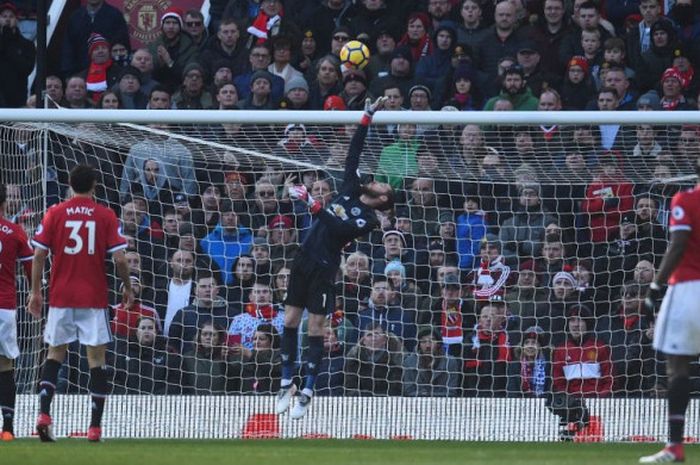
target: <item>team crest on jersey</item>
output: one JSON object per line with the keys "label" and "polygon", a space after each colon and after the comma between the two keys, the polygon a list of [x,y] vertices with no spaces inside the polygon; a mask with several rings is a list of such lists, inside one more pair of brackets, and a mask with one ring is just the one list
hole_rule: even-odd
{"label": "team crest on jersey", "polygon": [[353,207],[351,210],[352,217],[353,216],[359,216],[361,212],[360,208],[358,207]]}
{"label": "team crest on jersey", "polygon": [[366,224],[366,222],[365,220],[361,218],[357,218],[355,221],[357,225],[359,228],[363,228]]}
{"label": "team crest on jersey", "polygon": [[678,220],[682,219],[685,215],[684,209],[680,206],[677,206],[672,209],[672,215],[673,219]]}
{"label": "team crest on jersey", "polygon": [[36,230],[35,235],[39,235],[42,234],[43,230],[43,225],[41,224],[40,223]]}
{"label": "team crest on jersey", "polygon": [[345,209],[346,208],[341,205],[337,204],[332,204],[331,207],[332,210],[335,215],[343,220],[347,220],[349,218]]}

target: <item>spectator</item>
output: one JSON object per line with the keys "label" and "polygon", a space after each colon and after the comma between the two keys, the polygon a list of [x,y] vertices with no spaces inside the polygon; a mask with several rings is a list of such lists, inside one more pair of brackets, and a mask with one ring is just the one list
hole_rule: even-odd
{"label": "spectator", "polygon": [[526,83],[523,68],[517,64],[507,69],[502,77],[500,93],[488,100],[484,106],[484,111],[493,111],[496,100],[503,99],[510,101],[513,106],[513,110],[520,111],[533,111],[537,109],[538,101]]}
{"label": "spectator", "polygon": [[196,50],[196,57],[198,57],[205,48],[208,43],[209,36],[204,23],[204,16],[199,9],[189,9],[184,16],[184,22],[182,26],[184,30],[190,37]]}
{"label": "spectator", "polygon": [[117,84],[112,88],[116,87],[115,93],[121,103],[121,108],[130,109],[146,109],[148,102],[148,96],[142,92],[142,74],[138,69],[132,66],[126,66],[121,71],[118,77]]}
{"label": "spectator", "polygon": [[376,248],[373,258],[373,275],[379,275],[383,274],[386,265],[392,261],[398,261],[406,267],[408,277],[415,278],[415,262],[416,251],[408,249],[405,237],[401,231],[392,229],[382,233],[382,246]]}
{"label": "spectator", "polygon": [[255,332],[260,324],[271,324],[281,334],[283,330],[284,320],[284,313],[282,308],[275,306],[272,302],[272,291],[269,285],[261,280],[258,280],[252,287],[249,293],[248,300],[243,313],[233,318],[228,331],[229,335],[240,339],[240,343],[243,348],[249,349],[253,349]]}
{"label": "spectator", "polygon": [[632,209],[633,203],[632,191],[633,187],[624,177],[616,162],[613,155],[608,155],[586,192],[586,197],[582,202],[581,209],[588,217],[588,223],[592,242],[597,243],[605,242],[616,234],[619,227],[621,217],[623,213]]}
{"label": "spectator", "polygon": [[240,313],[243,309],[244,304],[246,303],[250,292],[256,279],[256,262],[254,258],[247,254],[243,254],[236,258],[232,267],[233,273],[233,283],[227,286],[227,300],[232,308],[233,313]]}
{"label": "spectator", "polygon": [[626,48],[628,52],[629,62],[633,69],[639,70],[642,62],[642,55],[649,50],[650,50],[653,44],[653,35],[651,29],[654,24],[658,22],[662,12],[658,0],[641,0],[639,3],[639,11],[642,17],[640,22],[629,33],[625,35]]}
{"label": "spectator", "polygon": [[282,99],[284,91],[284,81],[281,77],[270,74],[267,69],[271,62],[272,53],[269,47],[264,44],[257,44],[250,49],[249,60],[250,67],[247,73],[238,75],[234,79],[234,83],[239,92],[240,99],[244,100],[251,94],[252,90],[253,77],[267,76],[269,80],[271,96],[272,100],[277,102]]}
{"label": "spectator", "polygon": [[197,58],[197,49],[188,33],[183,31],[183,20],[184,12],[179,8],[172,6],[165,10],[161,18],[161,34],[148,47],[154,59],[154,68],[153,77],[167,88],[172,90],[177,88],[181,78],[184,74],[185,67]]}
{"label": "spectator", "polygon": [[403,47],[397,47],[392,53],[388,74],[378,77],[372,81],[369,91],[370,95],[383,95],[383,89],[391,87],[399,87],[403,96],[407,96],[409,90],[415,83],[412,67],[413,59],[410,49]]}
{"label": "spectator", "polygon": [[561,63],[568,63],[572,56],[579,55],[584,57],[584,51],[582,47],[582,34],[585,30],[590,34],[597,34],[593,31],[597,31],[598,41],[601,44],[611,36],[611,33],[603,26],[600,14],[600,6],[596,3],[589,0],[575,0],[574,7],[573,26],[569,33],[563,38],[559,50],[559,58]]}
{"label": "spectator", "polygon": [[190,297],[193,293],[194,288],[193,284],[194,268],[194,253],[182,250],[177,250],[170,256],[168,271],[168,275],[157,275],[158,279],[155,284],[156,292],[156,308],[163,322],[163,330],[164,334],[169,334],[172,321],[178,311],[183,308],[187,307],[190,303]]}
{"label": "spectator", "polygon": [[179,390],[180,370],[171,360],[172,356],[166,350],[163,336],[159,336],[157,321],[147,316],[143,316],[137,320],[132,342],[118,341],[114,353],[115,359],[113,363],[115,374],[113,385],[113,394],[151,394],[160,395],[174,393]]}
{"label": "spectator", "polygon": [[465,342],[463,357],[464,361],[464,377],[463,384],[466,396],[493,397],[505,396],[506,390],[508,365],[511,360],[511,344],[510,337],[507,331],[507,308],[502,296],[497,296],[481,308],[478,322]]}
{"label": "spectator", "polygon": [[461,375],[461,365],[460,360],[447,355],[444,351],[440,334],[432,329],[422,329],[417,336],[417,343],[415,351],[405,356],[403,364],[403,395],[410,397],[455,397],[460,395]]}
{"label": "spectator", "polygon": [[417,154],[419,147],[419,142],[416,135],[416,126],[412,124],[402,124],[398,126],[398,140],[383,149],[380,156],[376,180],[380,182],[387,182],[396,189],[404,186],[404,178],[418,175]]}
{"label": "spectator", "polygon": [[[273,304],[278,305],[283,305],[285,299],[286,299],[288,284],[289,283],[290,269],[289,267],[283,265],[278,268],[276,272],[273,273]],[[262,273],[255,273],[259,275]]]}
{"label": "spectator", "polygon": [[325,328],[324,337],[324,356],[321,361],[315,386],[314,395],[324,395],[338,396],[344,394],[345,375],[343,370],[345,361],[345,354],[348,349],[348,345],[343,340],[344,338],[339,334],[343,327],[332,323],[332,320],[328,320],[329,322]]}
{"label": "spectator", "polygon": [[215,97],[219,110],[237,110],[239,107],[239,103],[238,92],[234,84],[230,83],[224,83],[218,87]]}
{"label": "spectator", "polygon": [[364,71],[360,69],[353,69],[345,71],[343,78],[343,90],[339,95],[343,100],[347,109],[350,110],[360,110],[364,108],[364,103],[367,96],[367,80]]}
{"label": "spectator", "polygon": [[547,295],[546,288],[542,286],[542,279],[540,276],[536,261],[532,260],[526,260],[520,264],[516,283],[508,289],[505,295],[505,299],[509,304],[509,310],[512,315],[519,318],[522,323],[522,327],[526,327],[534,325],[537,319],[537,315],[541,313],[540,307],[547,299]]}
{"label": "spectator", "polygon": [[270,248],[270,259],[272,266],[276,266],[280,263],[286,263],[294,259],[299,250],[299,246],[294,226],[292,217],[284,215],[276,215],[269,223],[267,229],[267,237]]}
{"label": "spectator", "polygon": [[603,397],[608,396],[612,393],[613,383],[613,369],[610,357],[610,349],[605,343],[598,339],[593,331],[592,313],[584,306],[573,306],[567,313],[566,322],[567,340],[554,348],[552,356],[552,364],[553,392],[564,392],[570,395],[586,397]]}
{"label": "spectator", "polygon": [[202,239],[200,243],[202,250],[210,256],[217,264],[222,271],[225,285],[231,285],[234,279],[233,270],[233,263],[236,258],[243,254],[247,254],[252,244],[252,235],[250,230],[239,224],[237,213],[233,209],[233,204],[229,201],[223,201],[220,208],[220,218],[219,222],[212,232]]}
{"label": "spectator", "polygon": [[111,44],[110,51],[111,58],[115,64],[122,68],[127,66],[130,64],[131,56],[131,48],[129,43],[121,43],[117,41]]}
{"label": "spectator", "polygon": [[503,244],[504,254],[508,265],[517,265],[518,259],[535,258],[539,256],[544,235],[545,226],[555,220],[542,205],[540,197],[540,186],[536,184],[525,184],[519,188],[519,205],[513,216],[504,222],[500,232],[500,239]]}
{"label": "spectator", "polygon": [[662,95],[660,100],[660,104],[663,110],[670,111],[688,111],[695,110],[694,106],[683,94],[683,86],[684,78],[677,69],[672,67],[665,70],[661,76],[661,80]]}
{"label": "spectator", "polygon": [[196,331],[204,323],[210,323],[221,328],[229,327],[231,316],[226,301],[219,296],[219,284],[213,275],[205,273],[199,273],[196,280],[195,297],[192,303],[176,312],[173,318],[168,331],[168,346],[171,351],[177,353],[187,353],[194,338]]}
{"label": "spectator", "polygon": [[391,287],[386,277],[375,277],[372,285],[372,289],[367,307],[358,311],[359,330],[364,331],[379,324],[384,331],[397,336],[408,352],[412,351],[415,346],[416,328],[416,312],[403,308],[398,304],[391,302]]}
{"label": "spectator", "polygon": [[[644,161],[649,160],[649,161],[658,159],[663,150],[662,146],[658,143],[654,128],[652,125],[637,125],[636,132],[637,143],[634,147],[632,153],[632,157],[637,159],[638,162],[644,163]],[[641,96],[637,103],[639,108],[641,101],[643,106],[646,99],[649,99],[649,103],[651,106],[651,97],[646,94]]]}
{"label": "spectator", "polygon": [[401,382],[402,372],[402,361],[403,355],[401,342],[392,334],[385,331],[379,323],[375,323],[364,331],[359,343],[348,352],[344,368],[346,392],[348,395],[373,396],[400,395],[402,390]]}
{"label": "spectator", "polygon": [[624,396],[635,397],[653,394],[656,384],[656,376],[659,371],[659,363],[652,345],[654,329],[654,323],[649,321],[643,314],[643,298],[646,291],[645,287],[629,282],[622,287],[620,307],[610,315],[603,318],[597,332],[611,349],[611,357],[615,379],[614,388],[616,392]]}
{"label": "spectator", "polygon": [[88,67],[89,62],[88,47],[90,34],[97,33],[111,43],[129,44],[129,32],[122,12],[118,9],[103,0],[89,0],[85,5],[80,7],[72,13],[66,27],[66,35],[63,41],[61,57],[61,69],[63,76],[70,76]]}
{"label": "spectator", "polygon": [[497,74],[498,63],[501,58],[507,55],[514,56],[524,36],[517,29],[516,9],[514,5],[508,2],[501,2],[495,6],[495,24],[491,27],[484,34],[476,45],[476,52],[475,61],[478,67],[485,75],[485,79],[484,83],[488,83],[496,78]]}
{"label": "spectator", "polygon": [[133,339],[136,334],[139,322],[143,318],[150,318],[155,325],[154,330],[158,333],[162,333],[162,328],[159,316],[155,309],[142,303],[141,298],[141,281],[138,276],[131,275],[130,279],[134,297],[134,302],[131,308],[126,308],[122,303],[112,308],[112,312],[113,316],[110,325],[112,333],[117,337],[126,340]]}
{"label": "spectator", "polygon": [[372,35],[374,41],[375,49],[371,56],[368,64],[364,69],[370,81],[372,81],[380,77],[386,76],[390,70],[390,64],[394,50],[396,49],[397,39],[396,31],[387,27],[376,29],[376,33]]}
{"label": "spectator", "polygon": [[17,26],[17,17],[18,11],[14,3],[6,2],[0,5],[0,58],[4,65],[0,75],[0,107],[17,108],[23,106],[27,98],[27,79],[33,68],[35,59],[36,51],[34,44],[23,37]]}
{"label": "spectator", "polygon": [[81,72],[81,76],[86,80],[86,85],[89,97],[94,105],[98,103],[103,92],[114,85],[120,76],[121,72],[121,68],[112,61],[110,53],[110,45],[104,37],[96,33],[92,33],[88,40],[88,50],[89,64],[87,68]]}
{"label": "spectator", "polygon": [[274,95],[272,92],[273,79],[271,74],[266,71],[257,71],[250,76],[250,92],[239,105],[240,109],[253,110],[276,109],[278,106],[278,101],[274,99]]}
{"label": "spectator", "polygon": [[460,10],[461,22],[458,26],[457,31],[457,42],[464,45],[471,50],[475,50],[477,45],[481,39],[487,32],[487,25],[484,20],[481,3],[475,0],[462,0]]}
{"label": "spectator", "polygon": [[234,344],[228,351],[234,359],[240,358],[241,366],[241,389],[242,393],[271,394],[278,390],[281,376],[281,361],[279,353],[280,339],[279,334],[273,325],[266,323],[259,325],[255,331],[252,349],[248,349],[238,344]]}
{"label": "spectator", "polygon": [[285,86],[285,97],[280,104],[280,108],[294,110],[306,110],[310,109],[309,94],[309,85],[303,77],[298,77],[296,78],[291,78]]}
{"label": "spectator", "polygon": [[145,96],[150,96],[151,92],[159,83],[153,78],[154,64],[154,58],[151,52],[148,48],[140,48],[133,53],[130,64],[141,73],[140,90]]}
{"label": "spectator", "polygon": [[639,260],[635,266],[633,274],[633,282],[634,282],[643,286],[650,284],[653,280],[656,272],[652,263],[648,260]]}
{"label": "spectator", "polygon": [[600,68],[604,53],[602,47],[601,32],[596,29],[592,30],[581,30],[581,42],[582,56],[591,64],[592,74],[596,77]]}
{"label": "spectator", "polygon": [[[562,105],[564,110],[584,110],[588,102],[593,96],[594,88],[591,81],[590,74],[590,63],[582,56],[573,56],[568,63],[561,89]],[[560,0],[552,0],[557,2]]]}
{"label": "spectator", "polygon": [[466,301],[462,299],[462,288],[460,279],[458,274],[446,273],[441,280],[441,298],[437,299],[432,309],[432,326],[439,329],[441,335],[445,353],[449,354],[455,357],[462,357],[462,346],[465,341],[465,334],[473,328],[476,323],[476,316]]}
{"label": "spectator", "polygon": [[435,28],[433,35],[433,52],[418,59],[415,74],[418,79],[427,86],[434,89],[439,78],[443,76],[450,70],[453,51],[456,46],[457,40],[457,33],[450,23],[444,23]]}
{"label": "spectator", "polygon": [[203,68],[197,63],[193,62],[185,65],[182,76],[183,82],[178,91],[173,95],[172,100],[176,109],[211,109],[214,105],[214,100],[209,91],[205,89],[204,82],[205,77]]}
{"label": "spectator", "polygon": [[544,331],[539,326],[531,326],[525,330],[521,345],[513,349],[513,359],[508,366],[508,373],[507,396],[512,397],[541,398],[549,395],[551,387],[551,369],[550,356]]}
{"label": "spectator", "polygon": [[566,14],[564,1],[560,0],[545,0],[542,4],[542,13],[538,12],[538,18],[536,23],[532,25],[531,38],[536,44],[542,55],[541,66],[543,70],[550,73],[561,74],[562,70],[566,66],[566,62],[561,62],[559,56],[559,51],[563,38],[569,33],[571,26]]}
{"label": "spectator", "polygon": [[481,240],[485,236],[487,228],[486,220],[484,211],[480,209],[480,197],[477,195],[467,195],[464,201],[464,213],[460,214],[456,219],[456,230],[457,248],[459,255],[459,265],[461,269],[470,270],[474,268],[476,257],[479,252],[481,245]]}
{"label": "spectator", "polygon": [[[129,192],[129,188],[132,183],[141,178],[143,168],[147,160],[157,160],[164,169],[163,174],[170,184],[171,188],[176,192],[182,192],[188,195],[195,195],[198,191],[191,152],[175,138],[152,135],[148,138],[134,144],[130,148],[124,167],[123,177],[119,189],[121,194],[125,195]],[[156,87],[151,93],[150,102],[151,108],[155,98],[161,98],[158,94],[160,90]]]}
{"label": "spectator", "polygon": [[225,342],[225,331],[210,320],[201,322],[196,328],[196,337],[189,343],[193,348],[182,356],[182,371],[180,384],[183,394],[190,395],[224,395],[228,390],[230,373],[229,364],[223,354],[222,348]]}
{"label": "spectator", "polygon": [[553,73],[544,69],[541,65],[542,52],[537,43],[529,39],[525,39],[520,45],[516,54],[517,64],[521,66],[523,70],[523,77],[534,96],[539,97],[546,89],[556,89],[560,88],[561,82],[561,71]]}
{"label": "spectator", "polygon": [[480,260],[478,268],[473,268],[467,276],[468,290],[471,297],[477,301],[488,301],[493,295],[503,295],[504,289],[510,278],[510,267],[505,264],[505,260],[502,254],[502,248],[501,243],[495,235],[491,234],[486,234],[480,242]]}
{"label": "spectator", "polygon": [[344,266],[341,268],[343,273],[342,282],[342,290],[337,294],[343,298],[343,305],[346,317],[352,322],[354,326],[358,326],[359,322],[359,317],[358,315],[360,308],[367,306],[371,291],[370,264],[369,257],[361,252],[355,252],[347,256]]}
{"label": "spectator", "polygon": [[342,92],[340,86],[341,78],[341,74],[337,57],[330,55],[326,55],[318,60],[314,68],[316,74],[309,87],[309,105],[310,109],[317,110],[324,109],[324,103],[329,96],[338,95]]}
{"label": "spectator", "polygon": [[273,61],[266,69],[272,74],[281,77],[288,84],[293,78],[303,78],[303,74],[291,65],[292,53],[292,43],[289,37],[279,36],[272,41],[273,57]]}
{"label": "spectator", "polygon": [[80,76],[71,76],[66,82],[65,98],[68,108],[73,109],[88,109],[93,108],[92,100],[88,98],[87,84],[84,78]]}
{"label": "spectator", "polygon": [[414,62],[416,63],[422,58],[433,54],[434,50],[434,45],[430,37],[429,31],[431,27],[428,16],[421,12],[415,12],[408,15],[406,33],[397,44],[399,47],[404,46],[409,48]]}

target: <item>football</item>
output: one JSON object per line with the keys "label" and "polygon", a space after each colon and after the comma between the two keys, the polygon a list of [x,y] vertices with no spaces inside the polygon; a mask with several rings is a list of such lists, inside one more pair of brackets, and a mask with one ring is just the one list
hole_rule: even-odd
{"label": "football", "polygon": [[363,69],[369,63],[370,53],[368,47],[360,41],[352,40],[343,46],[340,52],[339,56],[342,64],[347,68]]}

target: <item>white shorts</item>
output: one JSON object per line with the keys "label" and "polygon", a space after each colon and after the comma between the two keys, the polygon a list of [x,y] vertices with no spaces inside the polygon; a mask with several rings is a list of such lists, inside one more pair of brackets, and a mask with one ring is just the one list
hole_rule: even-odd
{"label": "white shorts", "polygon": [[16,310],[8,309],[0,309],[0,356],[10,359],[16,359],[19,355],[19,350],[17,342],[17,333]]}
{"label": "white shorts", "polygon": [[685,355],[694,356],[700,354],[700,280],[677,283],[669,287],[663,300],[655,325],[653,346],[657,350],[669,355]]}
{"label": "white shorts", "polygon": [[52,347],[70,343],[78,340],[82,345],[91,346],[98,346],[106,344],[112,341],[112,335],[109,320],[109,314],[107,309],[80,308],[65,308],[49,307],[44,336],[44,341]]}

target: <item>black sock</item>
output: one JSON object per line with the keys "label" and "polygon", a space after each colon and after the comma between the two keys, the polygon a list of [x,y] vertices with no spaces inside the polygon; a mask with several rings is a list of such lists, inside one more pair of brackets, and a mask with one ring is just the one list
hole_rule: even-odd
{"label": "black sock", "polygon": [[671,443],[679,444],[683,442],[683,437],[684,431],[686,410],[689,402],[690,390],[690,382],[688,377],[674,377],[670,382],[667,395],[668,399],[668,412],[669,434],[669,439]]}
{"label": "black sock", "polygon": [[109,392],[109,385],[104,368],[99,367],[90,369],[90,377],[89,386],[91,397],[91,427],[100,427],[101,425],[105,402]]}
{"label": "black sock", "polygon": [[0,372],[0,404],[3,420],[3,424],[2,431],[14,433],[13,424],[16,395],[16,387],[14,377],[14,370],[12,369],[8,371]]}
{"label": "black sock", "polygon": [[307,354],[306,374],[305,379],[304,388],[313,391],[318,373],[320,364],[323,356],[324,346],[323,347],[324,340],[324,336],[309,336],[308,339],[309,346]]}
{"label": "black sock", "polygon": [[40,412],[49,415],[52,401],[56,387],[58,377],[58,373],[61,367],[62,363],[52,359],[46,359],[42,371],[41,380],[39,384],[40,408]]}
{"label": "black sock", "polygon": [[285,326],[283,332],[281,340],[281,349],[280,353],[282,361],[282,378],[283,384],[290,383],[294,375],[294,369],[298,347],[298,328],[294,328]]}

